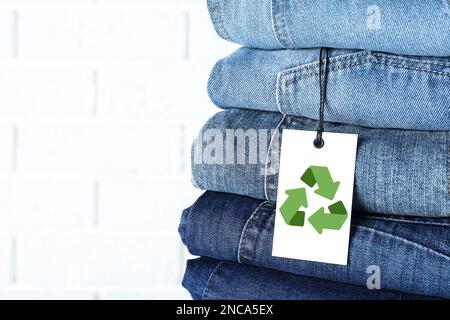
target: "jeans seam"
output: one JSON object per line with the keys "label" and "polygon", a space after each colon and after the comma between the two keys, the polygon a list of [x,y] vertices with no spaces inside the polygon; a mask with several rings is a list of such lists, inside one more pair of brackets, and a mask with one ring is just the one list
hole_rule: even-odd
{"label": "jeans seam", "polygon": [[[342,66],[334,67],[330,67],[328,71],[333,71],[340,70],[349,69],[360,65],[373,63],[374,64],[386,65],[401,69],[405,69],[420,72],[424,72],[438,75],[443,76],[450,77],[450,72],[439,71],[431,70],[420,68],[404,66],[405,65],[396,64],[388,62],[377,61],[363,60],[365,61],[360,61],[346,65]],[[299,75],[295,75],[291,78],[285,81],[285,86],[291,85],[297,81],[306,78],[319,75],[319,73],[314,71],[306,74]],[[304,71],[302,70],[298,70],[295,72]]]}
{"label": "jeans seam", "polygon": [[[359,51],[361,52],[347,54],[330,58],[330,71],[352,67],[364,63],[374,63],[390,65],[395,67],[440,74],[446,75],[450,76],[450,72],[438,71],[421,68],[416,68],[390,62],[382,61],[378,61],[369,58],[376,57],[412,63],[424,64],[432,66],[450,67],[450,63],[441,63],[437,61],[429,60],[422,60],[411,58],[390,55],[382,53],[367,51]],[[317,70],[318,62],[314,62],[307,64],[298,66],[279,73],[281,77],[307,70],[313,70],[312,72],[301,75],[298,75],[293,79],[312,76],[320,74],[314,70]],[[365,59],[350,64],[333,68],[333,64],[337,62],[348,61],[362,57]]]}
{"label": "jeans seam", "polygon": [[209,277],[208,278],[207,282],[203,291],[202,298],[202,300],[206,300],[204,299],[206,298],[210,287],[212,283],[212,280],[213,278],[220,268],[225,262],[226,261],[220,261],[214,268]]}
{"label": "jeans seam", "polygon": [[275,3],[278,0],[272,0],[271,3],[271,15],[272,29],[274,33],[275,38],[277,42],[280,46],[281,48],[285,48],[285,47],[281,40],[280,40],[278,27],[276,22]]}
{"label": "jeans seam", "polygon": [[[447,155],[447,178],[448,186],[447,199],[450,200],[450,137],[449,132],[446,132],[446,141],[448,150]],[[447,208],[449,205],[447,201],[447,203]],[[446,209],[450,211],[450,210],[450,208],[448,208]],[[450,214],[450,212],[449,211],[449,216]]]}
{"label": "jeans seam", "polygon": [[[266,204],[271,202],[269,201],[264,201],[256,208],[246,222],[242,230],[241,237],[240,237],[237,261],[240,263],[243,263],[242,258],[243,256],[244,258],[244,252],[246,248],[247,241],[249,233],[247,231],[250,224],[254,221],[256,221],[256,217],[258,216],[260,208],[264,206]],[[250,261],[252,260],[248,259],[246,259]]]}
{"label": "jeans seam", "polygon": [[432,60],[427,60],[414,58],[410,58],[405,56],[394,55],[377,52],[371,52],[369,51],[370,54],[374,56],[391,59],[399,60],[407,62],[426,64],[437,66],[450,67],[450,63],[438,62],[440,61]]}
{"label": "jeans seam", "polygon": [[398,240],[415,247],[431,253],[437,256],[442,257],[450,262],[450,256],[447,255],[434,249],[432,249],[421,244],[405,238],[397,235],[371,227],[364,226],[353,224],[356,228],[358,228],[372,231],[373,232],[381,234],[388,237],[391,237]]}
{"label": "jeans seam", "polygon": [[[280,43],[282,48],[288,48],[288,36],[286,26],[285,0],[272,0],[272,10],[274,29],[276,33],[276,40]],[[276,10],[277,7],[280,10]],[[278,7],[277,5],[278,2]]]}
{"label": "jeans seam", "polygon": [[[372,52],[368,51],[362,51],[360,52],[347,54],[335,57],[333,57],[329,58],[330,65],[336,62],[347,61],[357,58],[369,55]],[[315,70],[318,66],[319,62],[313,62],[311,63],[305,64],[294,67],[281,72],[280,74],[284,76],[301,71],[309,69],[313,69]]]}
{"label": "jeans seam", "polygon": [[[332,64],[336,62],[348,61],[354,59],[362,57],[368,58],[372,56],[394,60],[398,60],[406,62],[425,64],[436,66],[450,67],[450,63],[444,63],[434,60],[424,60],[406,57],[404,56],[399,56],[366,50],[354,53],[350,53],[337,56],[329,58],[330,63]],[[312,69],[316,69],[318,65],[318,62],[314,62],[307,64],[298,66],[287,70],[281,73],[284,75],[287,75],[291,73],[295,73],[301,70]]]}
{"label": "jeans seam", "polygon": [[409,220],[398,218],[391,217],[369,216],[365,216],[364,219],[373,220],[377,220],[395,222],[411,224],[422,225],[428,225],[446,227],[450,227],[450,223],[431,222],[427,221],[413,220]]}
{"label": "jeans seam", "polygon": [[275,96],[276,94],[276,102],[279,112],[284,115],[288,114],[284,111],[283,104],[284,106],[283,99],[284,94],[282,94],[283,86],[282,80],[283,78],[283,72],[281,72],[277,74],[277,82]]}
{"label": "jeans seam", "polygon": [[255,217],[260,207],[264,202],[263,202],[254,210],[244,225],[239,242],[238,251],[237,262],[242,263],[241,257],[244,255],[244,250],[246,243],[248,235],[248,232],[246,232],[248,226]]}
{"label": "jeans seam", "polygon": [[269,177],[267,173],[268,168],[269,164],[269,160],[272,150],[272,148],[273,140],[276,134],[280,134],[279,130],[281,126],[285,120],[287,116],[286,114],[282,114],[284,115],[278,123],[273,134],[272,135],[266,155],[265,167],[264,176],[264,195],[267,201],[270,201],[269,197],[268,182]]}

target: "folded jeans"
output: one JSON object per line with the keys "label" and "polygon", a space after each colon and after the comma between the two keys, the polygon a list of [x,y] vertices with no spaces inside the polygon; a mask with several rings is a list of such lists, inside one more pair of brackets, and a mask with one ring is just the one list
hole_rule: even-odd
{"label": "folded jeans", "polygon": [[271,255],[275,212],[275,203],[237,195],[207,191],[189,208],[184,210],[179,228],[182,240],[192,254],[221,260],[232,261],[320,279],[362,286],[366,286],[368,266],[376,266],[380,271],[380,288],[414,294],[445,298],[450,298],[450,218],[435,219],[382,216],[375,215],[363,217],[356,214],[352,217],[348,265],[337,265],[276,257]]}
{"label": "folded jeans", "polygon": [[[325,120],[330,121],[377,128],[393,128],[423,130],[450,130],[450,58],[412,57],[375,52],[337,49],[329,51],[329,56],[327,72]],[[259,50],[243,48],[216,63],[211,73],[208,83],[208,91],[211,99],[219,108],[243,108],[277,112],[316,119],[319,115],[319,49],[285,50]]]}
{"label": "folded jeans", "polygon": [[374,3],[361,0],[342,0],[338,1],[320,0],[299,1],[281,0],[208,0],[208,8],[215,28],[218,34],[225,39],[249,47],[268,49],[324,47],[364,49],[414,55],[427,55],[450,56],[450,2],[446,0],[414,0],[402,1],[378,0]]}
{"label": "folded jeans", "polygon": [[433,299],[431,297],[416,295],[393,291],[376,289],[369,289],[365,287],[346,284],[309,277],[301,276],[279,271],[226,261],[213,259],[205,257],[201,257],[188,261],[183,281],[183,285],[195,300],[412,300]]}
{"label": "folded jeans", "polygon": [[[450,141],[448,132],[435,132],[377,129],[332,123],[325,123],[324,140],[328,131],[359,134],[355,173],[354,210],[382,214],[439,217],[450,216]],[[192,173],[194,185],[201,189],[238,194],[275,202],[277,197],[278,171],[281,138],[283,129],[307,130],[317,130],[317,121],[301,117],[285,116],[278,113],[233,109],[220,112],[213,116],[204,126],[192,149]],[[277,128],[281,131],[274,131],[271,138],[272,131]]]}

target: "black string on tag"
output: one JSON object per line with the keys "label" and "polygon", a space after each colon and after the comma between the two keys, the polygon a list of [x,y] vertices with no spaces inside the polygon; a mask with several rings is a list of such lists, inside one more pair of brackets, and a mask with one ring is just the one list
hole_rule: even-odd
{"label": "black string on tag", "polygon": [[[323,147],[325,143],[322,135],[324,131],[323,122],[324,124],[324,114],[326,99],[327,76],[328,70],[328,48],[320,48],[319,63],[319,71],[320,93],[320,105],[319,122],[319,126],[317,130],[317,135],[313,143],[315,147],[319,149]],[[322,59],[324,55],[324,60]]]}

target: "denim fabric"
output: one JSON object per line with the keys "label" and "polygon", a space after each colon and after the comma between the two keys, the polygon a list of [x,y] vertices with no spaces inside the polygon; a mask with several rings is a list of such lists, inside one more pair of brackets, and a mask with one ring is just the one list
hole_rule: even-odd
{"label": "denim fabric", "polygon": [[[423,130],[450,130],[450,58],[413,57],[399,56],[377,52],[342,50],[330,50],[329,65],[327,75],[327,104],[325,109],[324,120],[377,128],[393,128]],[[208,84],[209,97],[220,108],[241,108],[271,111],[317,119],[319,115],[319,49],[287,50],[279,50],[271,51],[242,48],[218,62],[212,70]]]}
{"label": "denim fabric", "polygon": [[450,298],[450,219],[446,218],[435,219],[382,216],[352,217],[348,265],[344,266],[276,257],[271,255],[275,212],[275,205],[267,201],[259,201],[248,197],[207,191],[192,206],[183,212],[179,230],[183,242],[192,254],[222,260],[231,261],[337,282],[365,286],[368,278],[367,270],[368,266],[377,265],[381,272],[381,289],[399,291],[414,294]]}
{"label": "denim fabric", "polygon": [[289,273],[232,262],[218,260],[205,257],[187,261],[187,266],[183,281],[183,285],[195,300],[404,300],[431,299],[431,297],[415,295],[387,290],[370,290],[364,287],[346,284],[309,277],[305,277]]}
{"label": "denim fabric", "polygon": [[413,0],[403,1],[381,0],[374,1],[356,0],[342,0],[338,1],[322,0],[297,1],[289,0],[208,0],[208,6],[215,29],[221,37],[245,46],[266,49],[325,47],[364,49],[414,55],[430,55],[443,56],[450,55],[450,12],[448,0]]}
{"label": "denim fabric", "polygon": [[[367,212],[398,215],[427,216],[431,217],[450,216],[449,171],[449,160],[450,144],[448,132],[435,132],[377,129],[331,123],[325,123],[324,140],[327,131],[334,132],[354,133],[359,135],[355,173],[354,209]],[[278,113],[234,109],[219,112],[206,123],[192,150],[192,168],[194,185],[201,189],[238,194],[276,202],[278,175],[265,170],[266,165],[265,158],[258,163],[234,164],[207,163],[199,156],[199,150],[203,152],[203,158],[207,155],[205,151],[210,142],[204,133],[214,129],[225,135],[227,129],[274,129],[280,124],[279,129],[315,130],[318,122],[306,118],[290,116],[284,117]],[[273,139],[269,161],[274,173],[278,172],[277,161],[280,149],[273,146],[279,139]],[[258,146],[266,152],[269,147],[270,139],[260,139]],[[242,149],[236,138],[232,146],[236,150]],[[244,152],[249,153],[249,143]]]}

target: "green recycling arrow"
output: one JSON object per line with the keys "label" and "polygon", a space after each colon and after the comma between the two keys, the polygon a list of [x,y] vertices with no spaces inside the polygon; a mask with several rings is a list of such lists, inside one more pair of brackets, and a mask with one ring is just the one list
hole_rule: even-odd
{"label": "green recycling arrow", "polygon": [[288,197],[285,201],[280,208],[280,211],[284,220],[287,225],[294,226],[303,226],[304,224],[305,212],[299,210],[300,206],[306,208],[308,207],[306,192],[305,188],[299,188],[297,189],[292,189],[285,191]]}
{"label": "green recycling arrow", "polygon": [[325,213],[323,207],[316,211],[308,220],[318,233],[322,234],[323,229],[340,230],[343,225],[347,219],[348,215],[347,211],[342,201],[338,201],[328,207],[330,213]]}
{"label": "green recycling arrow", "polygon": [[340,184],[339,181],[334,182],[329,171],[328,167],[316,166],[310,166],[305,172],[301,178],[302,181],[310,187],[313,187],[317,182],[318,188],[314,192],[319,195],[326,198],[326,199],[333,200],[336,193]]}

